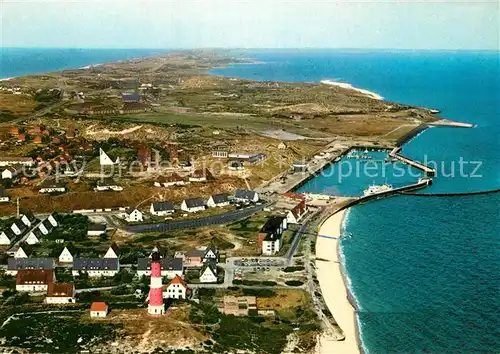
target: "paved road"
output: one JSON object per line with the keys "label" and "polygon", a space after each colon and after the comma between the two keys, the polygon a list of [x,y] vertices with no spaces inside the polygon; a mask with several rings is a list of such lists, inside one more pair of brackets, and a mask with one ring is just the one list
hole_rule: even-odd
{"label": "paved road", "polygon": [[298,246],[300,242],[301,237],[304,233],[307,228],[312,217],[316,215],[319,211],[320,210],[316,210],[309,214],[304,220],[299,230],[295,233],[294,238],[290,247],[286,255],[288,265],[289,263],[290,265],[292,257],[295,253]]}
{"label": "paved road", "polygon": [[261,210],[267,206],[263,204],[221,214],[204,217],[198,219],[178,220],[163,223],[151,224],[130,225],[123,228],[125,231],[133,233],[138,233],[157,232],[168,231],[180,229],[193,228],[215,225],[219,225],[223,224],[247,217]]}

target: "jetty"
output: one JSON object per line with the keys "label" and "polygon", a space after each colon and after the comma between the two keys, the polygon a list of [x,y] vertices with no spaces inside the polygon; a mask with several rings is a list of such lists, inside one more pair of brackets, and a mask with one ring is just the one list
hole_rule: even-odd
{"label": "jetty", "polygon": [[441,127],[447,127],[466,128],[473,128],[477,126],[474,124],[462,122],[447,120],[449,119],[442,119],[434,122],[426,123],[430,126]]}
{"label": "jetty", "polygon": [[414,167],[426,173],[425,174],[425,175],[430,177],[435,176],[436,171],[435,170],[435,169],[425,165],[415,160],[413,160],[398,153],[401,151],[401,147],[395,147],[389,154],[389,156],[398,160],[404,163]]}

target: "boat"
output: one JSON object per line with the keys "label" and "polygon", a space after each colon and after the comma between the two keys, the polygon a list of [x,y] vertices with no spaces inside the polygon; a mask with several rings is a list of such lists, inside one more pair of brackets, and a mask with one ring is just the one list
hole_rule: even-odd
{"label": "boat", "polygon": [[386,183],[382,185],[374,185],[376,184],[371,185],[366,189],[364,191],[364,196],[374,195],[377,194],[389,191],[393,189],[392,185]]}

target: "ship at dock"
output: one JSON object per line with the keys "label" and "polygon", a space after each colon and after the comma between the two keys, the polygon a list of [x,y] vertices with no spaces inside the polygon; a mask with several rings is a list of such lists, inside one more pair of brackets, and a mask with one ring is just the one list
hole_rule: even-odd
{"label": "ship at dock", "polygon": [[386,183],[382,185],[374,185],[376,184],[371,185],[366,189],[364,191],[364,196],[367,196],[374,195],[390,191],[393,189],[392,185]]}

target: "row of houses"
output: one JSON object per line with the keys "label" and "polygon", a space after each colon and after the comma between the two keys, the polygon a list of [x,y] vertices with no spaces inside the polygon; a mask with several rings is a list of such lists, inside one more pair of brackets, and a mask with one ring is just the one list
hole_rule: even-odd
{"label": "row of houses", "polygon": [[0,234],[0,245],[9,245],[15,241],[18,237],[24,238],[25,242],[31,245],[36,244],[40,242],[41,237],[48,235],[58,224],[54,216],[50,214],[45,220],[39,220],[30,212],[23,215],[18,219],[15,220],[8,229],[3,230]]}
{"label": "row of houses", "polygon": [[76,302],[75,295],[75,287],[73,283],[60,283],[56,282],[55,271],[52,269],[39,270],[20,270],[16,276],[16,291],[35,293],[45,292],[46,294],[45,302],[49,304],[59,304],[72,303]]}
{"label": "row of houses", "polygon": [[[180,206],[180,210],[191,213],[202,211],[207,208],[224,207],[229,206],[231,202],[242,203],[257,203],[260,199],[259,195],[257,192],[249,190],[240,189],[236,191],[234,196],[230,196],[229,194],[218,194],[210,196],[206,201],[202,198],[190,198],[183,200]],[[175,213],[175,205],[170,201],[166,201],[164,202],[153,202],[150,206],[149,210],[152,215],[159,216],[166,216]],[[125,212],[125,220],[128,222],[140,222],[144,220],[144,216],[142,212],[136,208],[128,208]]]}

